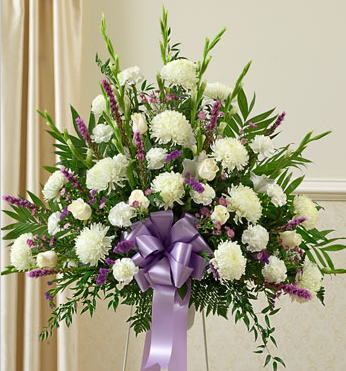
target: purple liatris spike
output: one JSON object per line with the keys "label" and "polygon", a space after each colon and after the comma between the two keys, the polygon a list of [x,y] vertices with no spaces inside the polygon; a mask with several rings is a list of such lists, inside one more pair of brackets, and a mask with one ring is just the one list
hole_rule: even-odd
{"label": "purple liatris spike", "polygon": [[145,150],[144,148],[142,136],[139,131],[136,131],[134,138],[135,140],[136,154],[137,160],[138,158],[138,163],[140,170],[139,176],[142,184],[143,188],[146,186],[147,182],[146,176],[145,157]]}
{"label": "purple liatris spike", "polygon": [[76,118],[75,122],[76,122],[78,130],[81,135],[85,141],[89,144],[91,143],[91,138],[90,133],[87,127],[84,122],[81,118]]}
{"label": "purple liatris spike", "polygon": [[281,115],[278,116],[275,122],[268,130],[266,134],[267,136],[273,134],[277,127],[281,125],[281,123],[284,121],[286,114],[285,110]]}
{"label": "purple liatris spike", "polygon": [[100,286],[101,285],[105,283],[107,279],[107,274],[109,273],[109,269],[107,268],[100,268],[96,283],[96,285]]}

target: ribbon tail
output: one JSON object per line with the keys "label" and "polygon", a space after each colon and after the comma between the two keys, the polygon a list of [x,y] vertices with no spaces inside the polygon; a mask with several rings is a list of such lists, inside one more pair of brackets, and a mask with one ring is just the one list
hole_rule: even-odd
{"label": "ribbon tail", "polygon": [[173,343],[173,330],[174,326],[173,321],[174,306],[176,290],[174,286],[159,285],[155,285],[154,290],[152,306],[151,343],[148,358],[143,370],[152,370],[148,367],[159,365],[163,369],[167,368],[171,358]]}
{"label": "ribbon tail", "polygon": [[175,298],[173,318],[174,327],[173,338],[173,346],[171,359],[169,365],[169,371],[187,371],[187,329],[188,307],[190,299],[191,289],[191,281],[187,281],[188,289],[183,301],[177,292]]}
{"label": "ribbon tail", "polygon": [[141,367],[141,371],[144,371],[144,369],[147,371],[160,371],[160,366],[158,365],[154,365],[148,368],[145,368],[145,366],[148,360],[151,344],[151,331],[148,331],[146,334],[145,342],[144,347],[142,360]]}

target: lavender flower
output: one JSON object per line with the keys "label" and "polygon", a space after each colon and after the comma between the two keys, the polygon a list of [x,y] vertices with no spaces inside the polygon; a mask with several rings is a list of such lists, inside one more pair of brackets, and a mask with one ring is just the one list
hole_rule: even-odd
{"label": "lavender flower", "polygon": [[145,150],[144,148],[142,136],[139,131],[136,131],[134,140],[135,138],[136,155],[139,164],[140,172],[139,176],[143,187],[144,186],[145,186],[147,182],[146,175],[146,169],[144,161],[145,161]]}
{"label": "lavender flower", "polygon": [[57,274],[60,271],[57,269],[37,269],[28,272],[28,277],[33,278],[37,278],[45,276]]}
{"label": "lavender flower", "polygon": [[168,153],[166,160],[165,160],[167,163],[173,161],[182,155],[183,151],[181,150],[182,151],[177,150],[173,150],[169,155]]}
{"label": "lavender flower", "polygon": [[190,177],[190,173],[189,172],[185,174],[185,177],[184,182],[190,185],[193,189],[199,193],[202,193],[205,189],[202,184],[197,181],[194,177]]}
{"label": "lavender flower", "polygon": [[268,130],[266,134],[268,136],[274,133],[274,132],[277,128],[283,122],[285,118],[286,113],[285,110],[282,114],[278,116],[275,122]]}
{"label": "lavender flower", "polygon": [[134,240],[131,240],[127,241],[122,241],[118,242],[116,246],[113,250],[114,253],[121,254],[129,253],[130,251],[135,249],[135,245]]}
{"label": "lavender flower", "polygon": [[100,268],[96,283],[98,286],[102,285],[106,282],[107,278],[107,274],[109,273],[109,269],[107,268]]}

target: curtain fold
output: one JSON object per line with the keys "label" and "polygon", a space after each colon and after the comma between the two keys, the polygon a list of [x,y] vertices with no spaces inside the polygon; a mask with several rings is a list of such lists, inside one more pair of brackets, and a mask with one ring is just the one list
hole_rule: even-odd
{"label": "curtain fold", "polygon": [[[68,102],[72,101],[75,105],[79,104],[78,82],[80,77],[82,13],[82,0],[54,0],[50,1],[28,0],[10,0],[2,3],[1,22],[1,50],[2,54],[1,77],[1,161],[1,193],[15,196],[19,194],[24,196],[27,189],[40,195],[40,183],[44,184],[49,175],[41,166],[54,164],[55,160],[52,150],[53,141],[45,131],[46,125],[36,112],[37,108],[48,111],[56,120],[59,128],[71,125]],[[1,369],[8,371],[37,371],[49,369],[53,371],[78,371],[77,356],[77,328],[75,324],[67,332],[63,325],[47,342],[40,343],[38,337],[40,330],[47,322],[51,311],[43,295],[47,288],[47,279],[30,279],[24,273],[14,276],[6,276],[1,278],[1,300],[2,304],[1,317]],[[8,241],[2,241],[1,258],[2,269],[10,263]],[[2,224],[8,224],[12,221],[2,214]]]}

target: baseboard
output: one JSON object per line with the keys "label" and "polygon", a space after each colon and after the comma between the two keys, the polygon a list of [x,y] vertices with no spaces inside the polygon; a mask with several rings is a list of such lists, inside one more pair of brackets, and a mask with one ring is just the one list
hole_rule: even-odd
{"label": "baseboard", "polygon": [[309,196],[316,201],[346,201],[346,180],[339,180],[317,179],[305,179],[295,192],[301,194],[305,194]]}

